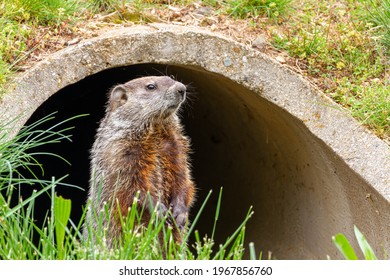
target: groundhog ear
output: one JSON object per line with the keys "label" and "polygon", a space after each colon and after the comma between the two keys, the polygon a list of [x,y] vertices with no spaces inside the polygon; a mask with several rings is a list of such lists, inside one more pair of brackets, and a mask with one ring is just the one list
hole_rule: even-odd
{"label": "groundhog ear", "polygon": [[120,85],[118,86],[116,86],[111,92],[110,97],[111,109],[114,110],[119,107],[123,105],[127,102],[128,97],[127,94],[127,89]]}

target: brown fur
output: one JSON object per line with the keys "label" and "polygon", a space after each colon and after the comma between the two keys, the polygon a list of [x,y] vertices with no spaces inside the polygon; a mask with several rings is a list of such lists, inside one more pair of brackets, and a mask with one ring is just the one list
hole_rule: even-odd
{"label": "brown fur", "polygon": [[[154,208],[159,204],[158,211],[163,216],[170,207],[177,226],[173,228],[174,237],[176,241],[181,242],[180,234],[187,221],[189,209],[194,199],[195,188],[191,178],[188,159],[189,147],[189,141],[185,135],[176,112],[184,100],[186,87],[166,76],[158,77],[151,76],[132,80],[125,84],[115,87],[110,93],[105,116],[101,122],[91,153],[91,175],[89,197],[92,203],[87,215],[87,223],[91,223],[96,230],[96,223],[93,209],[97,213],[101,212],[105,203],[109,203],[110,223],[103,224],[108,228],[108,241],[109,245],[120,236],[122,231],[118,217],[117,206],[118,202],[121,214],[125,217],[138,191],[139,193],[139,205],[145,205],[147,210],[143,218],[144,223],[148,222],[150,212],[147,194],[152,198]],[[149,85],[155,85],[155,90]],[[99,196],[99,187],[101,191]]]}

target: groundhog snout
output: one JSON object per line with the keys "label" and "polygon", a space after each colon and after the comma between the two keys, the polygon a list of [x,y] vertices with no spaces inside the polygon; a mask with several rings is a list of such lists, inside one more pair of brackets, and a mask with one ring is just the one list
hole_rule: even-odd
{"label": "groundhog snout", "polygon": [[183,102],[186,97],[186,86],[181,83],[177,82],[173,87],[173,92],[175,92],[175,94],[179,96]]}
{"label": "groundhog snout", "polygon": [[186,91],[187,90],[180,89],[179,88],[178,93],[182,98],[183,99],[185,99]]}

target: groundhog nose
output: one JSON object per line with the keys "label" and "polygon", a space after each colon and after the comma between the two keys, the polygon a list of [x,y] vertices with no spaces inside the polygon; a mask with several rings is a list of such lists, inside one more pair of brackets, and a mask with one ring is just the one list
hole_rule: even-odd
{"label": "groundhog nose", "polygon": [[181,96],[183,98],[185,98],[186,91],[182,89],[179,89],[178,92]]}
{"label": "groundhog nose", "polygon": [[184,85],[180,85],[179,87],[178,85],[177,92],[179,95],[180,93],[180,96],[184,99],[186,95],[186,87]]}

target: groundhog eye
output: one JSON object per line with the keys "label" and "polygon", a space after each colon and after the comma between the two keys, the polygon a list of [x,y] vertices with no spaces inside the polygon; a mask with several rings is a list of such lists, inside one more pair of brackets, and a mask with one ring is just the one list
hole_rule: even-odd
{"label": "groundhog eye", "polygon": [[155,90],[157,88],[156,85],[152,84],[149,84],[145,87],[149,90]]}

